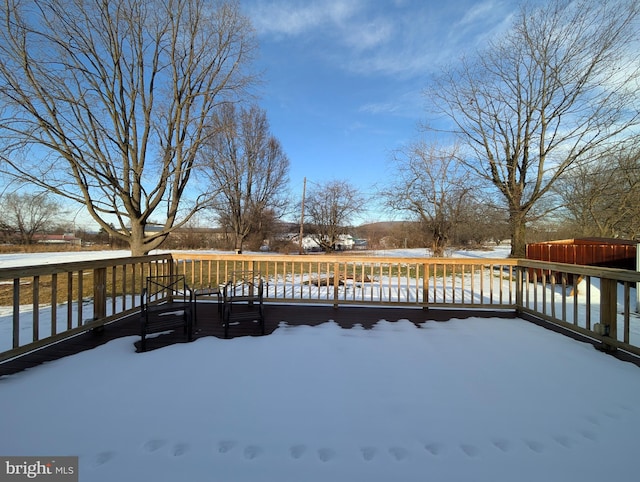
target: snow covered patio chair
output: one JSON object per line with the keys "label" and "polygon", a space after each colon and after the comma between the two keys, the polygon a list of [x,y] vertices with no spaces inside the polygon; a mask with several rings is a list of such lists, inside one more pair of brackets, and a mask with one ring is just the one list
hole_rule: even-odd
{"label": "snow covered patio chair", "polygon": [[184,275],[167,275],[163,276],[149,276],[146,280],[146,285],[142,292],[141,309],[141,340],[140,351],[146,351],[146,338],[149,334],[182,328],[187,340],[192,341],[194,303],[191,289],[187,285]]}
{"label": "snow covered patio chair", "polygon": [[249,271],[237,271],[232,273],[231,279],[226,284],[223,291],[223,318],[224,338],[228,337],[229,326],[243,321],[257,322],[260,327],[261,336],[265,334],[265,330],[263,308],[263,293],[264,289],[263,280],[259,272]]}

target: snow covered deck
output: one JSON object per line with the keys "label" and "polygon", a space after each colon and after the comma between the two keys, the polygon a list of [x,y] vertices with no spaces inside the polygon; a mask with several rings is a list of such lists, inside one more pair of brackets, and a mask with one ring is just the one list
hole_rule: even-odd
{"label": "snow covered deck", "polygon": [[147,480],[166,481],[366,481],[568,481],[634,480],[637,474],[636,445],[640,427],[640,368],[596,350],[591,345],[552,332],[506,312],[347,307],[267,305],[267,336],[253,336],[251,324],[236,327],[230,340],[223,340],[214,303],[200,311],[198,339],[184,344],[182,334],[158,336],[147,353],[136,353],[137,317],[107,327],[102,334],[85,334],[44,349],[53,359],[74,345],[91,349],[0,378],[1,454],[6,455],[79,455],[80,480],[94,482]]}
{"label": "snow covered deck", "polygon": [[[379,320],[393,321],[408,320],[417,325],[430,321],[446,321],[453,318],[463,319],[468,317],[493,318],[497,317],[514,318],[515,314],[511,311],[454,310],[423,310],[418,308],[366,307],[355,307],[347,306],[336,308],[303,304],[282,305],[278,304],[266,304],[265,309],[265,334],[270,335],[282,324],[289,326],[314,326],[331,321],[346,329],[350,329],[357,326],[370,330]],[[94,332],[84,333],[17,358],[0,364],[0,376],[17,372],[50,361],[91,349],[118,338],[132,337],[132,349],[138,351],[140,334],[139,314],[137,313]],[[223,330],[216,302],[202,301],[197,304],[198,321],[194,328],[194,339],[212,336],[223,339]],[[187,342],[184,335],[179,329],[158,335],[149,337],[147,341],[147,351]],[[259,328],[252,322],[242,322],[230,327],[229,338],[259,335]]]}

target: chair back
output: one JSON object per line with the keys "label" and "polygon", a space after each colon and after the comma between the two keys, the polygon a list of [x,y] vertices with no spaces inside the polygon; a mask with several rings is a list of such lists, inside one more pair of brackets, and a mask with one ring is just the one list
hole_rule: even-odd
{"label": "chair back", "polygon": [[243,298],[262,298],[263,292],[263,281],[260,272],[254,271],[235,271],[231,273],[231,277],[224,288],[224,295],[225,299],[242,297]]}
{"label": "chair back", "polygon": [[189,301],[191,297],[191,291],[187,285],[186,280],[184,275],[161,275],[159,276],[150,276],[146,278],[146,286],[143,295],[143,302],[147,304],[167,301],[168,302],[182,301],[185,302]]}

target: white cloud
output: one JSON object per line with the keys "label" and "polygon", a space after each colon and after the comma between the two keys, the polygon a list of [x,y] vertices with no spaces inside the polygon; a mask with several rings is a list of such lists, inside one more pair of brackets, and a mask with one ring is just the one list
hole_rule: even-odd
{"label": "white cloud", "polygon": [[500,3],[496,4],[493,0],[489,0],[475,5],[467,11],[461,20],[456,25],[461,26],[472,24],[483,21],[487,16],[491,16],[496,10],[499,4]]}
{"label": "white cloud", "polygon": [[359,2],[346,0],[331,0],[326,2],[304,3],[281,0],[282,1],[270,2],[260,1],[251,6],[248,10],[253,23],[258,32],[264,34],[280,34],[290,36],[297,36],[327,25],[341,25],[348,21],[359,9]]}
{"label": "white cloud", "polygon": [[364,104],[359,107],[358,111],[362,113],[374,115],[391,115],[399,117],[414,118],[420,117],[423,111],[423,93],[419,90],[409,90],[404,92],[389,92],[386,100],[376,101],[372,101]]}
{"label": "white cloud", "polygon": [[382,45],[391,39],[394,33],[394,27],[392,22],[383,16],[374,14],[359,0],[331,0],[322,2],[306,3],[297,3],[290,0],[281,0],[277,2],[267,3],[261,0],[248,8],[249,14],[258,32],[263,35],[278,35],[290,37],[303,37],[307,40],[315,35],[320,35],[326,40],[332,39],[344,48],[353,49],[360,51],[370,49]]}
{"label": "white cloud", "polygon": [[449,31],[447,37],[447,43],[455,47],[456,46],[466,45],[474,48],[483,46],[491,39],[508,29],[512,22],[515,11],[518,8],[516,3],[512,1],[489,0],[473,6],[457,21]]}
{"label": "white cloud", "polygon": [[407,0],[395,0],[389,3],[367,2],[363,0],[319,0],[308,2],[297,0],[254,0],[247,9],[259,34],[282,39],[294,37],[305,43],[307,53],[343,70],[360,75],[383,75],[407,78],[431,72],[439,68],[442,63],[459,56],[464,51],[481,45],[497,30],[501,30],[515,5],[515,0],[487,0],[479,4],[471,1],[436,6],[429,2],[411,2]]}
{"label": "white cloud", "polygon": [[345,28],[344,36],[344,40],[347,45],[358,50],[364,50],[383,45],[391,39],[394,33],[393,25],[390,22],[383,19],[378,19],[371,22],[351,25]]}

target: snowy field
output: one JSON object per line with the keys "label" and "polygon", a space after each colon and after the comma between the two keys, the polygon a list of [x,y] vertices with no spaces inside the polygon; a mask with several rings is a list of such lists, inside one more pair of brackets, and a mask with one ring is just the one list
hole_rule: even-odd
{"label": "snowy field", "polygon": [[[0,268],[11,268],[16,267],[90,260],[129,257],[131,253],[127,250],[109,250],[105,251],[89,251],[46,253],[28,253],[0,254]],[[447,254],[453,257],[488,258],[505,258],[509,255],[510,247],[503,246],[490,250],[471,250],[453,251]],[[413,257],[430,256],[430,251],[424,248],[402,249],[371,251],[366,253],[380,256]],[[232,254],[227,251],[182,251],[186,253],[192,252],[201,253],[217,253]],[[160,254],[169,251],[155,251],[151,254]],[[257,255],[268,255],[271,253],[250,253]],[[361,253],[354,252],[355,256]]]}
{"label": "snowy field", "polygon": [[80,456],[80,482],[116,481],[368,481],[570,481],[633,480],[637,477],[636,442],[640,427],[640,368],[599,352],[592,347],[518,319],[456,319],[442,323],[427,320],[428,313],[419,328],[406,320],[392,323],[382,320],[372,329],[342,329],[331,321],[316,327],[281,325],[271,336],[228,339],[207,338],[139,354],[132,345],[139,337],[122,338],[100,347],[0,379],[0,455]]}

